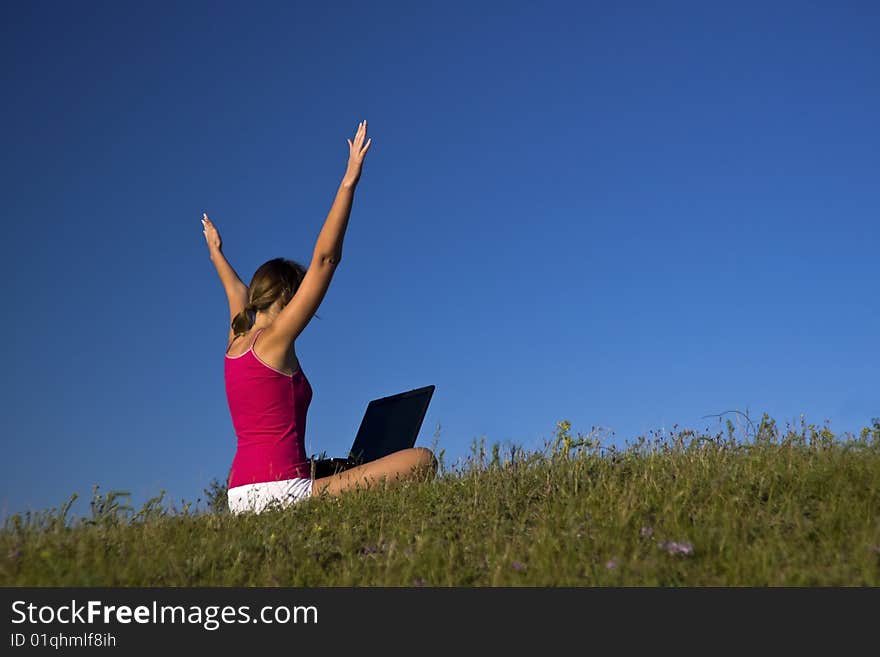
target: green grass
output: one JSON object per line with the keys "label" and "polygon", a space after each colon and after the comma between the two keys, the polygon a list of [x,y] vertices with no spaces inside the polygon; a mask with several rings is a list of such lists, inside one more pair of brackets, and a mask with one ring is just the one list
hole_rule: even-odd
{"label": "green grass", "polygon": [[[411,586],[536,586],[880,585],[880,424],[843,438],[811,425],[780,432],[767,417],[747,440],[734,440],[732,425],[727,435],[696,435],[688,430],[641,440],[623,450],[603,448],[594,436],[572,436],[567,422],[558,424],[555,442],[542,452],[528,453],[477,444],[468,462],[446,469],[432,482],[412,482],[384,490],[358,491],[339,499],[312,499],[289,509],[236,517],[217,511],[169,510],[155,499],[136,513],[119,503],[124,497],[94,493],[91,518],[69,520],[66,508],[10,517],[0,535],[0,584],[7,586]],[[214,489],[211,503],[222,507],[223,490]]]}

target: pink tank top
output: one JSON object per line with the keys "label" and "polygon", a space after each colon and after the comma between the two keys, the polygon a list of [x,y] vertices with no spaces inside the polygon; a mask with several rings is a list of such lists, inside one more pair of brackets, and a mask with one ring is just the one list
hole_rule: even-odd
{"label": "pink tank top", "polygon": [[262,362],[254,353],[254,345],[263,329],[259,329],[248,352],[238,356],[226,355],[224,367],[226,393],[233,424],[237,438],[237,447],[228,483],[229,488],[255,483],[310,477],[310,468],[306,457],[304,441],[307,411],[312,397],[312,389],[301,368],[291,376],[277,370]]}

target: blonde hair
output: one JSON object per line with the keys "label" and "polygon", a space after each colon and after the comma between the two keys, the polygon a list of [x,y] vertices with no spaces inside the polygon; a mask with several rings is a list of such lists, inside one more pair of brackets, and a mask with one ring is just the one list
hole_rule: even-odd
{"label": "blonde hair", "polygon": [[232,319],[231,326],[235,336],[247,333],[253,326],[255,319],[255,313],[269,308],[277,299],[282,298],[282,307],[286,306],[294,296],[306,273],[306,269],[297,262],[281,258],[276,258],[266,262],[257,269],[253,276],[248,289],[248,302],[243,310]]}

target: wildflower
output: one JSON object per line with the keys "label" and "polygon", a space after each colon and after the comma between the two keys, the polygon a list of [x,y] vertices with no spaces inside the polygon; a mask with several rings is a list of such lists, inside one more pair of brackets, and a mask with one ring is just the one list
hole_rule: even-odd
{"label": "wildflower", "polygon": [[605,565],[606,569],[611,570],[615,569],[617,567],[617,563],[616,559],[612,559],[607,561]]}
{"label": "wildflower", "polygon": [[640,538],[650,538],[653,534],[653,528],[649,526],[643,526],[640,530]]}
{"label": "wildflower", "polygon": [[672,555],[680,554],[686,556],[691,556],[693,553],[693,544],[685,542],[666,541],[658,544],[659,547]]}
{"label": "wildflower", "polygon": [[416,578],[413,582],[413,586],[418,587],[422,587],[426,585],[427,583],[425,579],[420,577]]}
{"label": "wildflower", "polygon": [[515,561],[511,563],[511,567],[514,571],[518,572],[522,572],[526,569],[526,565],[524,563],[517,561]]}

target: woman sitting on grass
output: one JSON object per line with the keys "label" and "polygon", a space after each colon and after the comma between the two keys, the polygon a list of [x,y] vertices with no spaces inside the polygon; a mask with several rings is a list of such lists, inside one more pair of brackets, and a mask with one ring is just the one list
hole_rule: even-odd
{"label": "woman sitting on grass", "polygon": [[348,139],[350,160],[332,206],[317,239],[308,271],[291,260],[276,258],[260,266],[246,287],[222,254],[220,234],[206,214],[202,220],[210,255],[224,286],[229,303],[231,322],[225,359],[225,385],[232,420],[238,442],[228,481],[228,502],[231,512],[261,511],[274,502],[287,505],[319,493],[337,495],[349,489],[374,486],[385,478],[390,481],[417,475],[434,475],[437,464],[432,452],[423,448],[406,449],[337,474],[312,480],[304,443],[307,411],[313,392],[295,354],[295,341],[315,313],[323,299],[341,259],[343,240],[363,162],[372,140],[366,140],[367,121],[360,123],[353,141]]}

